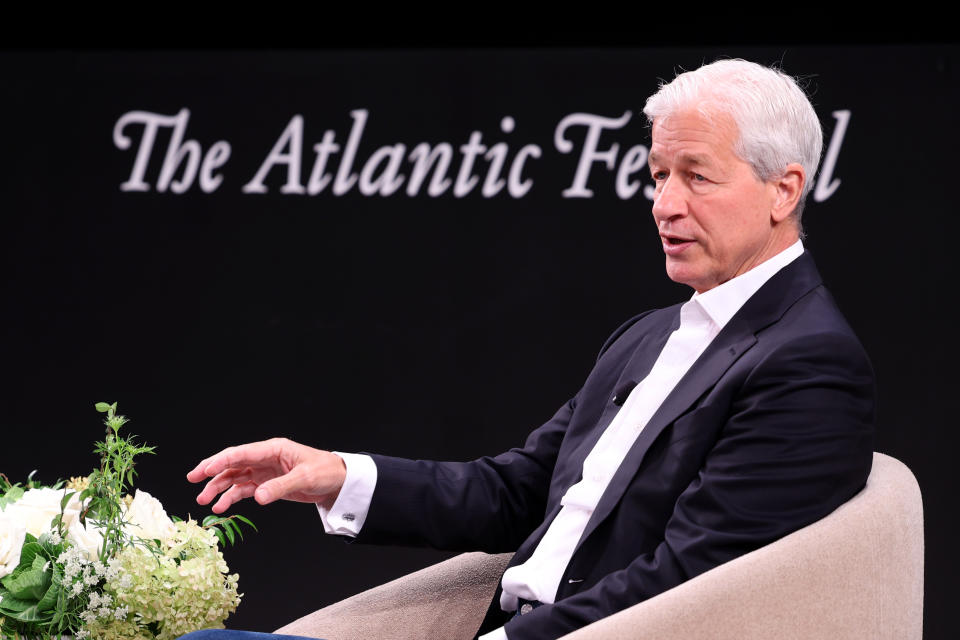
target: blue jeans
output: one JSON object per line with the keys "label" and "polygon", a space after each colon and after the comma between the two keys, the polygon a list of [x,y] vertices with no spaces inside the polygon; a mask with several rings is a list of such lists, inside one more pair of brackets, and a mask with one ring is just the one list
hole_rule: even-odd
{"label": "blue jeans", "polygon": [[203,630],[191,632],[181,637],[181,640],[312,640],[299,636],[281,635],[257,632],[221,629],[216,629],[212,630]]}

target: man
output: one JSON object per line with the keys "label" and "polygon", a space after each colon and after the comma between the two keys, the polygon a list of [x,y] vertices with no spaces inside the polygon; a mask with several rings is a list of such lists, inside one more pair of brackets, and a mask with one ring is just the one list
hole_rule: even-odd
{"label": "man", "polygon": [[187,477],[194,482],[210,479],[197,500],[205,505],[224,492],[212,509],[219,514],[237,500],[252,496],[262,505],[281,498],[318,503],[327,532],[355,536],[357,541],[421,544],[450,550],[516,551],[482,629],[482,639],[553,639],[653,596],[722,563],[767,544],[830,513],[862,488],[870,469],[874,415],[874,376],[864,351],[822,284],[811,257],[801,246],[801,214],[823,144],[819,121],[802,91],[788,75],[747,62],[727,59],[678,76],[648,100],[644,111],[653,125],[649,164],[657,188],[652,211],[662,243],[668,276],[697,292],[684,304],[640,314],[610,336],[580,391],[518,449],[465,464],[329,453],[280,439],[231,448],[201,462]]}

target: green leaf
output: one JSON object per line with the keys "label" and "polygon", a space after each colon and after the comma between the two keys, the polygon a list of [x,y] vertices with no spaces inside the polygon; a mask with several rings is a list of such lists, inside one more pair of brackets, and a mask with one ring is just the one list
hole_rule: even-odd
{"label": "green leaf", "polygon": [[232,546],[235,542],[235,536],[229,525],[231,524],[229,521],[225,523],[224,522],[224,526],[223,530],[225,534],[229,540]]}
{"label": "green leaf", "polygon": [[207,515],[203,520],[201,524],[204,528],[215,526],[224,520],[225,518],[215,515]]}
{"label": "green leaf", "polygon": [[0,580],[0,584],[2,584],[9,589],[10,587],[5,583],[9,580],[13,580],[19,574],[31,570],[39,554],[42,554],[42,547],[31,534],[26,533],[25,541],[21,549],[20,564],[11,574]]}
{"label": "green leaf", "polygon": [[54,568],[53,575],[51,579],[50,585],[37,605],[39,612],[44,612],[53,610],[57,602],[59,593],[61,588],[62,576],[58,567],[54,563]]}
{"label": "green leaf", "polygon": [[9,617],[25,622],[30,622],[39,623],[46,622],[52,616],[41,614],[36,604],[33,604],[26,609],[17,613],[9,615]]}
{"label": "green leaf", "polygon": [[24,495],[24,488],[15,485],[6,491],[6,492],[0,499],[0,511],[5,509],[6,505],[15,503],[17,501]]}
{"label": "green leaf", "polygon": [[8,615],[9,616],[23,611],[33,606],[37,603],[33,601],[16,598],[8,594],[5,594],[0,602],[0,614]]}
{"label": "green leaf", "polygon": [[224,525],[228,530],[232,530],[235,534],[239,536],[242,541],[243,538],[242,532],[240,528],[233,519],[229,519]]}
{"label": "green leaf", "polygon": [[99,402],[95,404],[96,411],[103,413],[107,412],[111,407],[111,405],[105,402]]}
{"label": "green leaf", "polygon": [[42,570],[46,562],[42,556],[36,555],[30,569],[19,573],[15,572],[3,580],[3,586],[9,591],[11,596],[18,599],[27,600],[38,602],[44,597],[51,584],[51,574]]}
{"label": "green leaf", "polygon": [[254,523],[247,518],[243,516],[239,515],[235,515],[234,518],[246,524],[252,528],[256,531],[258,530]]}
{"label": "green leaf", "polygon": [[217,528],[212,528],[213,531],[219,539],[221,548],[226,546],[226,544],[223,533]]}
{"label": "green leaf", "polygon": [[70,499],[76,492],[67,491],[64,496],[61,500],[60,505],[61,511],[63,511],[70,500]]}

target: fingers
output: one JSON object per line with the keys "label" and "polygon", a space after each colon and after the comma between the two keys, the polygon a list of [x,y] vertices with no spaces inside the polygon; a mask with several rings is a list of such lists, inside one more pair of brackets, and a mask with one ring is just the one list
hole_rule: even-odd
{"label": "fingers", "polygon": [[285,499],[303,502],[315,502],[337,496],[344,482],[346,469],[343,459],[332,453],[304,446],[283,438],[275,438],[270,440],[231,447],[203,460],[186,475],[190,482],[208,481],[196,499],[199,504],[204,505],[212,503],[218,494],[222,494],[212,508],[215,513],[222,513],[239,500],[253,496],[262,506],[280,499]]}
{"label": "fingers", "polygon": [[252,466],[257,466],[265,464],[275,464],[278,457],[276,443],[271,440],[242,445],[225,449],[207,462],[204,472],[207,476],[214,476],[229,468]]}
{"label": "fingers", "polygon": [[252,496],[257,487],[254,483],[245,483],[243,484],[235,484],[221,496],[219,500],[211,508],[214,513],[219,514],[224,512],[235,503],[245,498]]}
{"label": "fingers", "polygon": [[186,476],[188,480],[193,483],[201,482],[208,477],[204,471],[206,467],[213,458],[213,456],[210,456],[202,461],[193,469]]}
{"label": "fingers", "polygon": [[253,479],[254,473],[249,469],[233,470],[233,469],[222,472],[208,482],[196,499],[198,504],[205,505],[210,503],[214,497],[234,485],[249,482]]}
{"label": "fingers", "polygon": [[196,483],[217,475],[227,469],[237,467],[272,465],[276,465],[283,451],[293,445],[291,441],[279,438],[270,440],[229,447],[216,454],[205,459],[187,474],[188,481]]}

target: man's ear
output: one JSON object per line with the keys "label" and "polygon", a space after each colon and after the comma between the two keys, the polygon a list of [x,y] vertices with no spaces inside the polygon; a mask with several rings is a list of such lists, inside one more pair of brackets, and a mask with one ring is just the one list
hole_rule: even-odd
{"label": "man's ear", "polygon": [[795,209],[801,197],[806,181],[805,169],[798,163],[790,163],[785,169],[782,175],[772,181],[776,191],[776,197],[771,212],[771,216],[775,222],[780,222],[788,217]]}

